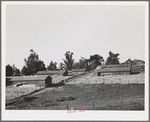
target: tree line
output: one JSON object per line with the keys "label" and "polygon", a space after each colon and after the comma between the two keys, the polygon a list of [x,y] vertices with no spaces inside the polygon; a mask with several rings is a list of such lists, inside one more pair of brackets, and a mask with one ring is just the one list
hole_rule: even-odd
{"label": "tree line", "polygon": [[26,57],[24,60],[25,64],[21,70],[21,71],[14,66],[15,65],[11,66],[8,64],[6,67],[6,76],[12,76],[29,75],[35,75],[38,71],[55,70],[64,70],[81,69],[86,69],[88,71],[95,69],[98,65],[101,65],[105,62],[105,66],[106,65],[117,64],[119,64],[119,57],[118,59],[119,54],[117,53],[115,54],[110,51],[109,54],[108,59],[107,57],[106,62],[104,60],[102,56],[98,54],[91,55],[89,59],[82,57],[76,63],[75,60],[73,58],[73,52],[67,51],[64,56],[66,57],[62,59],[64,61],[60,63],[58,67],[57,66],[57,62],[50,61],[50,64],[46,67],[43,61],[39,59],[39,55],[32,49],[30,50],[30,54],[27,59]]}

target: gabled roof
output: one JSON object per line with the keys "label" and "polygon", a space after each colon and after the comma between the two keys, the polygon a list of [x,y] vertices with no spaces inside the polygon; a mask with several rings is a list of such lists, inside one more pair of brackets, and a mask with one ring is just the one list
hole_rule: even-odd
{"label": "gabled roof", "polygon": [[130,67],[118,67],[116,68],[109,68],[101,69],[97,69],[94,71],[95,73],[100,72],[102,73],[107,72],[130,72]]}
{"label": "gabled roof", "polygon": [[72,69],[72,72],[85,72],[87,70],[85,69]]}
{"label": "gabled roof", "polygon": [[129,58],[125,63],[131,62],[132,63],[134,62]]}
{"label": "gabled roof", "polygon": [[39,71],[35,74],[38,75],[49,75],[60,74],[61,72],[61,74],[66,71],[60,70],[56,70],[54,71]]}
{"label": "gabled roof", "polygon": [[36,75],[34,76],[20,76],[14,77],[10,77],[10,81],[42,81],[46,79],[46,78],[51,76],[46,75]]}

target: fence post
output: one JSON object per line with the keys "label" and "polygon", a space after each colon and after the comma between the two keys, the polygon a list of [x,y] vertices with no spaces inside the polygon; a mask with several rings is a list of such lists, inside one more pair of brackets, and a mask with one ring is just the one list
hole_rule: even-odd
{"label": "fence post", "polygon": [[94,102],[93,100],[93,107],[95,110]]}
{"label": "fence post", "polygon": [[69,105],[67,103],[67,110],[69,110]]}
{"label": "fence post", "polygon": [[122,107],[122,98],[120,98],[121,104]]}
{"label": "fence post", "polygon": [[44,110],[46,110],[46,106],[45,103],[47,102],[44,102]]}
{"label": "fence post", "polygon": [[120,98],[121,106],[121,110],[122,108],[122,98]]}

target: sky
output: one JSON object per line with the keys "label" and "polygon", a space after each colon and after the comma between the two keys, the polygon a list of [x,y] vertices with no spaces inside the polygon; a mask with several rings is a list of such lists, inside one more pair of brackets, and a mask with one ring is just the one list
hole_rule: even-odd
{"label": "sky", "polygon": [[119,58],[120,64],[128,59],[138,59],[145,60],[145,7],[142,5],[92,5],[7,5],[6,10],[6,65],[10,63],[11,67],[14,63],[17,68],[21,69],[25,64],[24,59],[28,57],[32,48],[39,56],[40,60],[44,61],[45,65],[49,65],[50,61],[55,61],[58,63],[63,62],[62,58],[65,58],[64,54],[68,51],[74,52],[73,58],[77,61],[82,57],[87,58],[94,54],[102,55],[105,61],[109,55],[109,51],[112,51],[114,53],[119,53]]}

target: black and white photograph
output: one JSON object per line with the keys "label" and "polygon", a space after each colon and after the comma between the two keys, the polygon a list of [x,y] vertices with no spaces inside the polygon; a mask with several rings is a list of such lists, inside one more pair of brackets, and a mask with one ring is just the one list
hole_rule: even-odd
{"label": "black and white photograph", "polygon": [[149,102],[149,81],[148,77],[149,73],[149,63],[148,56],[149,52],[148,35],[148,16],[149,10],[147,1],[120,2],[88,1],[51,1],[47,2],[37,1],[3,1],[1,5],[2,9],[1,13],[2,15],[2,40],[1,44],[2,58],[2,77],[1,81],[2,93],[2,119],[5,120],[108,120],[134,120],[141,121],[148,120]]}

